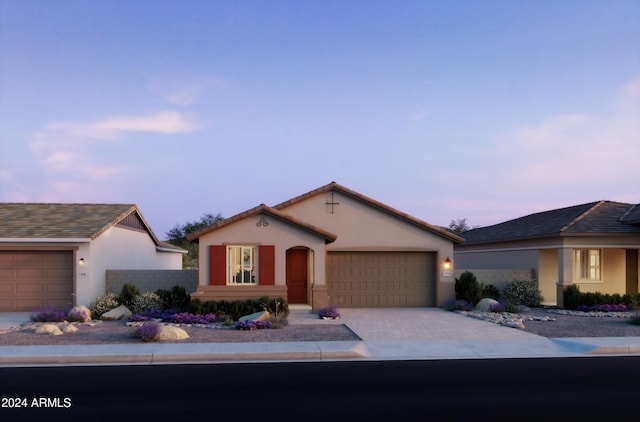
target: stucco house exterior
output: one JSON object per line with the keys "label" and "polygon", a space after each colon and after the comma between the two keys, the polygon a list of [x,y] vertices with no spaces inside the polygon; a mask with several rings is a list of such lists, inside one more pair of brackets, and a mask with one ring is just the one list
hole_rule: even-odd
{"label": "stucco house exterior", "polygon": [[45,306],[68,307],[78,304],[89,305],[96,297],[105,293],[105,273],[107,269],[181,269],[183,250],[158,240],[136,205],[124,204],[6,203],[0,203],[0,311],[30,311]]}
{"label": "stucco house exterior", "polygon": [[435,306],[454,296],[454,281],[452,269],[442,267],[445,261],[450,265],[454,244],[464,241],[459,236],[411,216],[333,182],[272,207],[263,204],[205,228],[187,238],[200,243],[199,287],[191,296],[202,301],[268,297],[285,297],[290,304],[307,304],[316,309],[331,304],[343,307]]}
{"label": "stucco house exterior", "polygon": [[467,270],[475,273],[480,282],[499,284],[513,280],[513,274],[524,271],[536,280],[544,299],[543,304],[562,306],[562,292],[568,285],[577,284],[582,292],[592,292],[629,294],[638,292],[640,235],[640,205],[608,201],[598,201],[534,214],[490,226],[471,230],[462,234],[465,239],[464,244],[457,244],[455,250],[455,260],[458,273]]}

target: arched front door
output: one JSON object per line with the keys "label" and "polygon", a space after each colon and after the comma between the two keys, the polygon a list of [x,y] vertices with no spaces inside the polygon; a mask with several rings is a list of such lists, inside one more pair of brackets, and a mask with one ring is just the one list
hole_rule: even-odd
{"label": "arched front door", "polygon": [[288,299],[288,303],[293,304],[307,304],[308,300],[308,292],[307,288],[308,280],[308,249],[289,249],[286,253],[286,280]]}

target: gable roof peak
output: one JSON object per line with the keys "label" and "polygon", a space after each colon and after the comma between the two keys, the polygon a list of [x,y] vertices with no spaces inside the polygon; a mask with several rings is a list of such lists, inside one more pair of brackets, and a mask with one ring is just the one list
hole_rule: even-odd
{"label": "gable roof peak", "polygon": [[393,216],[457,243],[464,243],[463,238],[443,228],[428,223],[380,202],[346,187],[334,181],[328,184],[316,189],[276,205],[273,208],[280,210],[319,194],[335,191],[343,194],[379,210],[385,213]]}

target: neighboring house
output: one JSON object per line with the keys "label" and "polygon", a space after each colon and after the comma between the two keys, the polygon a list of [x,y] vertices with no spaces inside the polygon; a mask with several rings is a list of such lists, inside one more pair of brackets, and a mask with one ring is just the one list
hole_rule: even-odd
{"label": "neighboring house", "polygon": [[454,296],[454,282],[452,270],[441,271],[445,259],[450,266],[454,243],[463,242],[462,238],[444,229],[434,226],[333,182],[273,207],[262,205],[212,225],[188,236],[189,240],[200,242],[199,288],[192,296],[202,301],[268,297],[284,297],[292,304],[309,304],[315,309],[331,304],[344,307],[435,306]]}
{"label": "neighboring house", "polygon": [[0,203],[0,311],[31,311],[42,306],[69,307],[76,304],[89,305],[96,297],[105,294],[105,273],[107,269],[181,269],[183,250],[158,240],[136,206],[128,204],[71,204],[39,203]]}
{"label": "neighboring house", "polygon": [[599,201],[530,215],[495,225],[476,229],[461,233],[466,242],[456,246],[455,259],[458,272],[466,270],[473,271],[481,282],[499,284],[509,281],[508,276],[522,269],[530,273],[537,282],[544,299],[543,304],[562,306],[562,292],[568,285],[575,284],[584,292],[620,293],[638,293],[640,234],[640,205],[606,201]]}

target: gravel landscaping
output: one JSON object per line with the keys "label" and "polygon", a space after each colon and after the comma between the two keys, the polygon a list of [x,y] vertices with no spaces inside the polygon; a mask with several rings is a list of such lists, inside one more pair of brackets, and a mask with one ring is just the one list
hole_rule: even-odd
{"label": "gravel landscaping", "polygon": [[[629,324],[630,313],[611,313],[608,317],[602,314],[559,311],[536,308],[520,314],[496,315],[482,314],[468,315],[481,319],[498,318],[510,320],[519,318],[524,320],[524,331],[549,338],[576,337],[617,337],[640,336],[640,326]],[[265,329],[246,331],[229,328],[207,328],[195,326],[181,326],[189,335],[188,339],[178,342],[187,343],[272,342],[326,341],[356,341],[360,338],[344,324],[332,322],[298,325],[289,325],[279,329]],[[73,323],[79,328],[77,332],[57,336],[36,334],[35,329],[44,323],[30,323],[0,332],[0,346],[17,345],[49,345],[142,343],[130,334],[133,328],[122,321],[91,321],[87,323]]]}
{"label": "gravel landscaping", "polygon": [[[258,342],[324,341],[351,341],[360,339],[354,333],[343,324],[329,324],[325,325],[289,325],[280,329],[265,329],[246,331],[229,328],[207,328],[192,326],[181,326],[189,335],[188,339],[176,341],[182,343],[205,343]],[[77,332],[57,336],[36,334],[35,329],[43,323],[32,323],[11,329],[0,335],[0,345],[48,345],[141,343],[141,340],[131,336],[132,327],[126,325],[125,321],[93,321],[88,324],[73,323],[79,328]]]}

